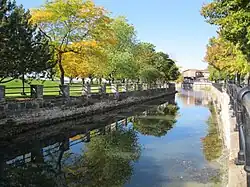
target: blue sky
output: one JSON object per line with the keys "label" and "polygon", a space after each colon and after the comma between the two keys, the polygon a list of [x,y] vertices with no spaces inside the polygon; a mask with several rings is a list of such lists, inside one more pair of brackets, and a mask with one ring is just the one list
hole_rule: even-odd
{"label": "blue sky", "polygon": [[[167,52],[183,69],[190,68],[206,68],[207,64],[202,61],[206,50],[206,45],[210,37],[216,35],[216,28],[211,26],[205,22],[203,17],[199,13],[202,4],[210,1],[208,0],[95,0],[96,4],[103,6],[112,13],[113,16],[117,16],[121,15],[127,17],[128,21],[135,26],[137,33],[139,39],[143,41],[153,43],[156,47],[157,50]],[[42,0],[16,0],[18,4],[23,4],[25,8],[39,7],[44,1]]]}

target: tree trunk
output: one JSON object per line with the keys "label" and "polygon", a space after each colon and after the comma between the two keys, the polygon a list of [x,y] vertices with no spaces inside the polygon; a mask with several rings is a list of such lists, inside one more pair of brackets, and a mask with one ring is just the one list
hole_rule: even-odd
{"label": "tree trunk", "polygon": [[62,63],[62,53],[59,53],[58,56],[58,63],[60,71],[60,81],[62,87],[64,84],[64,77],[65,73]]}
{"label": "tree trunk", "polygon": [[102,78],[99,78],[99,84],[102,84]]}
{"label": "tree trunk", "polygon": [[83,77],[82,79],[82,83],[84,86],[85,82],[85,79]]}

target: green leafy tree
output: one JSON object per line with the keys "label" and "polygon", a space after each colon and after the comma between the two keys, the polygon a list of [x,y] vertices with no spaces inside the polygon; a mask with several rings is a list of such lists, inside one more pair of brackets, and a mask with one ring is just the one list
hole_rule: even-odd
{"label": "green leafy tree", "polygon": [[179,74],[179,69],[176,65],[174,61],[169,57],[169,55],[162,52],[156,52],[155,47],[153,44],[140,42],[142,43],[140,43],[136,44],[134,52],[135,60],[136,63],[139,68],[139,74],[142,81],[145,81],[151,83],[158,81],[163,81],[163,82],[177,79],[180,73]]}
{"label": "green leafy tree", "polygon": [[222,37],[231,42],[235,45],[239,47],[243,54],[247,55],[249,61],[250,57],[250,2],[247,0],[223,0],[225,1],[217,0],[213,0],[212,2],[207,4],[202,7],[201,13],[205,18],[208,23],[218,26],[219,31]]}
{"label": "green leafy tree", "polygon": [[179,77],[180,73],[178,68],[175,63],[169,56],[169,55],[162,52],[159,52],[155,55],[157,55],[155,62],[155,65],[154,65],[161,73],[164,82],[165,81],[175,80]]}
{"label": "green leafy tree", "polygon": [[[17,6],[14,2],[8,1],[1,1],[1,7],[0,11],[1,15],[0,26],[0,54],[1,58],[0,63],[1,68],[0,73],[0,83],[6,82],[22,76],[23,84],[24,86],[24,75],[28,73],[40,73],[46,70],[50,70],[53,65],[53,52],[48,43],[48,41],[44,35],[38,30],[36,26],[32,25],[29,21],[30,17],[31,17],[29,11],[25,11],[25,9],[21,6]],[[10,76],[13,79],[9,79]]]}
{"label": "green leafy tree", "polygon": [[150,43],[141,42],[137,44],[136,45],[134,51],[135,61],[139,68],[139,75],[140,79],[144,82],[152,83],[157,81],[157,80],[163,76],[159,70],[155,67],[156,54],[155,47],[154,45]]}
{"label": "green leafy tree", "polygon": [[116,44],[115,45],[107,46],[106,51],[107,49],[109,64],[108,62],[108,67],[104,70],[106,75],[106,77],[113,79],[134,79],[136,78],[138,73],[138,69],[137,65],[134,60],[134,53],[133,55],[134,46],[136,42],[136,34],[134,26],[129,24],[125,18],[123,17],[119,17],[115,19],[111,25],[111,27],[115,35],[116,40]]}
{"label": "green leafy tree", "polygon": [[209,74],[209,80],[217,82],[215,81],[224,80],[225,80],[231,77],[232,78],[226,71],[221,71],[217,69],[212,66],[208,66]]}

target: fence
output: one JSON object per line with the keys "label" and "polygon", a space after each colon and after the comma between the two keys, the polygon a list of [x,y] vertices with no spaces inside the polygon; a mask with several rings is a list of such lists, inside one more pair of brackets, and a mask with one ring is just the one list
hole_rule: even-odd
{"label": "fence", "polygon": [[230,104],[232,110],[233,108],[233,114],[236,118],[236,124],[235,131],[239,131],[239,149],[238,156],[235,162],[238,165],[244,165],[244,168],[247,174],[247,186],[250,187],[250,86],[241,86],[234,84],[226,84],[226,90],[228,94],[230,97]]}
{"label": "fence", "polygon": [[0,101],[5,100],[5,98],[38,98],[42,99],[45,96],[61,96],[65,97],[76,96],[84,96],[82,95],[89,96],[95,94],[100,95],[98,94],[114,93],[118,93],[134,91],[139,91],[152,89],[163,88],[170,88],[175,87],[175,85],[170,83],[165,83],[167,84],[99,84],[101,85],[95,84],[91,84],[93,85],[88,84],[84,85],[79,84],[75,84],[59,86],[50,86],[36,85],[32,85],[29,87],[7,87],[0,85]]}

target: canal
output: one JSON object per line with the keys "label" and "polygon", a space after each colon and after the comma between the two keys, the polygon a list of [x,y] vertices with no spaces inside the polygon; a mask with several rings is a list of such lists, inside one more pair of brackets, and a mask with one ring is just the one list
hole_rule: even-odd
{"label": "canal", "polygon": [[14,138],[8,142],[1,142],[0,153],[0,187],[29,187],[33,186],[44,187],[103,187],[116,187],[120,186],[131,187],[168,187],[222,186],[221,181],[222,173],[218,161],[222,152],[222,143],[217,128],[217,123],[213,107],[208,98],[191,92],[182,92],[173,97],[168,97],[112,112],[92,119],[93,123],[82,124],[80,119],[64,124],[55,125],[47,128],[24,134]]}

